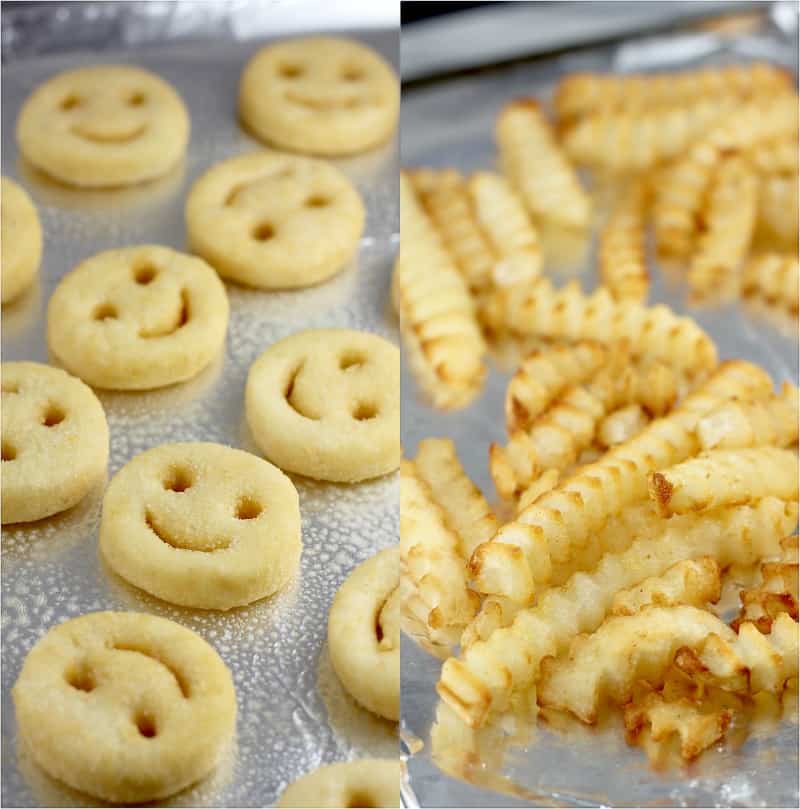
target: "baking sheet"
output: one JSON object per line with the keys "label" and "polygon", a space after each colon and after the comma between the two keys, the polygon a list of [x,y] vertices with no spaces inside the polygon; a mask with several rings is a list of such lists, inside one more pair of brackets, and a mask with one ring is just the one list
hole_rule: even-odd
{"label": "baking sheet", "polygon": [[[402,650],[402,710],[401,733],[407,769],[402,795],[409,806],[601,806],[789,806],[798,804],[798,730],[796,717],[777,726],[768,723],[735,752],[726,748],[708,753],[691,767],[653,772],[642,749],[626,746],[620,722],[605,733],[574,723],[566,736],[540,724],[525,741],[515,740],[508,729],[497,732],[489,747],[489,757],[473,761],[468,774],[472,783],[441,773],[431,756],[430,730],[438,702],[434,687],[442,664],[404,636]],[[797,43],[773,33],[755,34],[728,40],[707,32],[627,41],[622,44],[484,72],[462,78],[413,86],[404,91],[401,121],[401,158],[403,166],[457,167],[464,172],[496,165],[492,134],[496,115],[506,101],[525,94],[548,100],[558,77],[575,70],[636,71],[765,58],[780,62],[796,70]],[[686,285],[659,270],[651,259],[652,286],[649,301],[667,303],[678,312],[691,314],[715,338],[721,358],[742,357],[764,366],[777,382],[798,378],[797,322],[751,304],[735,303],[709,310],[686,307]],[[420,399],[416,385],[406,370],[402,403],[402,434],[405,453],[413,457],[420,439],[433,435],[453,438],[466,471],[491,500],[495,495],[486,458],[491,441],[506,441],[502,402],[510,375],[493,363],[482,394],[469,408],[449,414],[435,411]],[[598,284],[593,244],[586,249],[557,233],[545,240],[546,272],[558,283],[577,276],[587,291]]]}
{"label": "baking sheet", "polygon": [[[398,539],[397,475],[357,485],[326,484],[294,477],[300,496],[304,548],[299,576],[278,596],[226,613],[186,610],[152,599],[109,572],[97,555],[97,533],[103,486],[67,513],[31,525],[2,528],[2,801],[5,806],[96,806],[97,802],[65,788],[48,777],[18,749],[11,689],[27,652],[48,627],[87,612],[105,609],[146,611],[170,618],[198,632],[216,648],[233,673],[239,709],[236,741],[210,779],[166,802],[178,806],[269,806],[291,780],[320,765],[357,756],[397,756],[396,725],[368,714],[345,693],[332,670],[325,645],[328,608],[337,589],[355,565]],[[14,140],[14,123],[25,96],[54,72],[102,60],[92,53],[24,59],[2,67],[2,173],[19,181],[31,193],[44,227],[44,255],[38,284],[16,304],[2,308],[2,360],[48,361],[44,332],[46,303],[60,277],[83,258],[112,247],[151,242],[185,250],[184,201],[193,180],[213,163],[260,146],[236,124],[236,99],[240,69],[264,40],[239,43],[221,34],[214,43],[162,45],[103,53],[102,61],[137,63],[171,81],[185,101],[192,117],[192,137],[186,161],[168,176],[149,185],[117,191],[75,191],[53,184],[21,165]],[[244,419],[243,394],[248,367],[266,347],[285,336],[306,328],[347,327],[377,332],[397,342],[396,328],[388,306],[390,272],[398,239],[397,141],[362,156],[336,162],[353,180],[366,201],[367,221],[357,260],[329,282],[301,292],[267,293],[227,285],[232,312],[223,356],[191,382],[150,393],[99,393],[111,430],[109,476],[142,450],[171,441],[211,440],[257,453]],[[396,31],[350,32],[397,65]],[[257,2],[250,5],[253,15],[291,12]]]}

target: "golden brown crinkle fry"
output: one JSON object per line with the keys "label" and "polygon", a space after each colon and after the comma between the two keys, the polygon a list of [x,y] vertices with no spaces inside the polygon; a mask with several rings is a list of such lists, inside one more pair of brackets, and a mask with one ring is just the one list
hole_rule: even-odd
{"label": "golden brown crinkle fry", "polygon": [[776,304],[792,312],[798,312],[798,273],[800,265],[796,255],[775,253],[768,253],[755,256],[744,266],[742,277],[742,292],[744,296],[761,298],[769,303]]}
{"label": "golden brown crinkle fry", "polygon": [[649,286],[649,276],[647,271],[645,251],[645,224],[647,189],[643,180],[637,180],[630,184],[615,205],[608,221],[601,232],[598,256],[600,279],[615,300],[631,300],[643,302],[647,298]]}
{"label": "golden brown crinkle fry", "polygon": [[797,536],[786,539],[794,541],[792,547],[786,547],[784,555],[785,561],[777,561],[762,563],[760,571],[760,582],[754,587],[742,590],[740,594],[741,607],[739,615],[730,625],[737,631],[742,623],[750,622],[762,633],[770,632],[774,619],[781,613],[788,613],[794,620],[798,620],[798,583]]}
{"label": "golden brown crinkle fry", "polygon": [[797,131],[797,96],[791,93],[784,93],[764,100],[753,100],[737,107],[734,113],[726,117],[691,148],[687,154],[676,161],[659,186],[652,211],[659,254],[685,258],[691,251],[696,233],[698,219],[706,192],[716,167],[726,156],[752,148],[762,141],[791,135]]}
{"label": "golden brown crinkle fry", "polygon": [[557,346],[532,352],[523,361],[509,383],[505,399],[506,426],[510,433],[516,430],[527,429],[546,408],[570,387],[588,380],[608,358],[608,352],[605,346],[590,340],[584,340],[571,345]]}
{"label": "golden brown crinkle fry", "polygon": [[710,704],[684,697],[668,699],[662,691],[654,689],[648,684],[643,684],[642,693],[636,696],[622,709],[628,743],[635,743],[646,726],[650,726],[651,738],[655,741],[662,741],[675,734],[679,736],[682,757],[686,760],[692,760],[723,737],[735,714],[731,708]]}
{"label": "golden brown crinkle fry", "polygon": [[715,175],[708,195],[707,208],[702,217],[696,252],[692,258],[688,273],[688,283],[693,292],[704,295],[717,288],[737,270],[748,252],[757,217],[758,185],[756,175],[748,162],[739,156],[723,159]]}
{"label": "golden brown crinkle fry", "polygon": [[483,726],[491,710],[504,711],[513,691],[526,688],[536,680],[542,658],[562,652],[574,635],[595,630],[602,622],[615,594],[652,576],[658,576],[680,560],[711,556],[721,565],[754,563],[759,558],[779,553],[781,539],[794,525],[798,512],[796,503],[786,503],[775,498],[766,498],[755,506],[724,508],[713,514],[677,516],[665,522],[662,534],[635,541],[627,550],[605,556],[591,573],[576,573],[564,586],[544,591],[535,607],[520,610],[510,626],[496,630],[484,641],[476,641],[458,657],[445,661],[437,689],[441,697],[472,727]]}
{"label": "golden brown crinkle fry", "polygon": [[517,505],[517,515],[547,492],[555,488],[559,480],[561,473],[559,469],[546,469],[521,493]]}
{"label": "golden brown crinkle fry", "polygon": [[540,705],[569,711],[586,723],[596,722],[598,706],[606,695],[619,705],[629,699],[636,680],[643,678],[658,684],[678,649],[685,646],[697,648],[712,632],[731,643],[737,635],[715,615],[693,606],[682,605],[674,607],[647,606],[635,614],[609,617],[594,633],[576,637],[564,657],[543,659],[537,690]]}
{"label": "golden brown crinkle fry", "polygon": [[[685,398],[680,407],[664,418],[655,420],[636,437],[614,448],[595,463],[582,467],[576,474],[566,478],[499,530],[493,539],[477,548],[469,564],[472,583],[480,592],[515,598],[528,604],[536,589],[549,581],[555,564],[569,565],[571,558],[588,545],[609,518],[647,496],[647,474],[655,469],[676,464],[695,454],[698,448],[695,430],[698,420],[725,399],[737,396],[744,399],[767,395],[772,390],[772,381],[763,369],[750,363],[735,360],[723,363],[696,391]],[[523,534],[519,530],[520,524],[527,527]],[[521,546],[518,540],[521,535],[526,538]],[[492,547],[496,543],[505,543],[497,548]]]}
{"label": "golden brown crinkle fry", "polygon": [[562,140],[568,155],[579,164],[605,168],[617,172],[627,172],[647,169],[659,163],[679,156],[711,127],[736,109],[741,102],[734,96],[723,95],[713,98],[698,98],[686,104],[639,110],[602,110],[588,114],[565,129]]}
{"label": "golden brown crinkle fry", "polygon": [[553,340],[594,340],[608,345],[624,339],[629,341],[633,356],[660,360],[677,370],[692,374],[713,369],[717,363],[717,353],[713,341],[693,319],[679,316],[663,304],[650,307],[634,301],[614,301],[606,289],[601,287],[590,295],[585,295],[575,281],[557,290],[548,279],[543,278],[532,284],[513,288],[496,290],[490,297],[485,312],[489,325],[498,329],[506,329],[519,336],[531,336]]}
{"label": "golden brown crinkle fry", "polygon": [[700,607],[709,602],[719,601],[721,586],[720,569],[718,563],[710,556],[692,560],[684,560],[671,567],[660,576],[648,578],[632,588],[620,591],[613,599],[610,611],[612,615],[633,615],[645,607],[652,606],[671,607],[681,605],[687,605]]}
{"label": "golden brown crinkle fry", "polygon": [[505,105],[498,118],[495,131],[503,173],[522,198],[528,210],[534,218],[556,221],[567,226],[583,228],[588,225],[591,212],[591,200],[582,187],[574,170],[558,143],[550,126],[536,101],[526,98],[513,101]]}
{"label": "golden brown crinkle fry", "polygon": [[793,451],[768,447],[727,450],[713,450],[664,470],[651,473],[649,477],[649,494],[663,516],[715,508],[724,505],[738,505],[755,501],[768,496],[776,496],[786,500],[796,499],[798,495],[798,457]]}
{"label": "golden brown crinkle fry", "polygon": [[784,382],[780,393],[762,401],[728,402],[716,408],[698,421],[697,434],[701,447],[706,450],[768,445],[787,447],[798,443],[798,413],[800,406],[797,387],[790,382]]}
{"label": "golden brown crinkle fry", "polygon": [[612,411],[629,402],[643,400],[651,411],[662,413],[668,410],[677,396],[677,378],[672,370],[658,362],[641,368],[630,364],[622,348],[612,354],[612,360],[584,384],[571,387],[528,427],[527,431],[514,430],[505,448],[493,443],[490,448],[490,467],[497,490],[505,498],[517,496],[546,468],[563,470],[576,461],[582,451],[592,444],[601,421]]}
{"label": "golden brown crinkle fry", "polygon": [[799,162],[797,138],[792,135],[782,135],[775,138],[765,140],[758,143],[747,152],[747,157],[761,174],[789,174],[797,172]]}
{"label": "golden brown crinkle fry", "polygon": [[407,608],[418,618],[424,618],[432,640],[441,642],[443,633],[457,634],[471,619],[479,607],[479,599],[467,587],[465,562],[460,552],[460,537],[449,527],[444,513],[434,500],[429,487],[418,474],[412,462],[403,459],[400,474],[401,508],[400,542],[401,555],[406,572],[415,586],[414,594],[429,609],[426,618],[420,604],[413,599]]}
{"label": "golden brown crinkle fry", "polygon": [[419,169],[407,173],[418,197],[471,291],[475,293],[483,291],[491,285],[495,254],[491,244],[477,220],[470,197],[466,180],[460,173],[452,169],[438,171],[430,169]]}
{"label": "golden brown crinkle fry", "polygon": [[461,646],[464,650],[478,640],[486,640],[496,630],[510,625],[516,615],[522,607],[517,603],[509,599],[497,596],[489,596],[484,600],[478,613],[466,627],[461,637]]}
{"label": "golden brown crinkle fry", "polygon": [[609,448],[629,440],[636,436],[646,427],[650,420],[643,407],[639,403],[634,403],[610,412],[599,424],[596,437],[601,446]]}
{"label": "golden brown crinkle fry", "polygon": [[532,281],[541,274],[543,258],[537,230],[527,213],[522,201],[506,178],[493,172],[483,171],[474,173],[469,180],[468,187],[475,217],[494,252],[495,259],[491,272],[491,279],[496,285],[505,286]]}
{"label": "golden brown crinkle fry", "polygon": [[[490,445],[490,468],[499,494],[506,499],[519,494],[547,467],[562,470],[577,460],[580,451],[591,444],[598,422],[608,411],[607,398],[615,393],[606,376],[601,384],[572,387],[546,411],[534,421],[527,431],[518,430],[513,432],[506,448],[496,444]],[[602,388],[606,388],[606,398],[603,394]]]}
{"label": "golden brown crinkle fry", "polygon": [[791,79],[786,71],[769,63],[755,62],[748,65],[704,68],[697,70],[651,74],[620,75],[589,73],[573,73],[562,79],[556,88],[554,102],[559,118],[563,119],[586,114],[601,109],[647,108],[688,103],[695,99],[727,93],[747,97],[758,94],[791,89]]}
{"label": "golden brown crinkle fry", "polygon": [[421,386],[437,407],[452,408],[465,406],[480,390],[485,372],[483,361],[485,347],[468,289],[443,246],[439,237],[418,201],[407,177],[401,174],[400,189],[402,232],[401,246],[393,277],[393,296],[400,319],[400,327],[410,366]]}
{"label": "golden brown crinkle fry", "polygon": [[461,553],[466,563],[477,545],[491,538],[498,528],[498,521],[483,495],[466,474],[458,458],[454,444],[450,439],[428,438],[420,442],[415,463],[417,473],[428,485],[435,501],[444,511],[450,524],[459,536]]}
{"label": "golden brown crinkle fry", "polygon": [[787,680],[798,677],[798,623],[785,611],[776,617],[768,634],[762,634],[753,623],[742,623],[737,634],[717,631],[708,636],[697,651],[681,650],[676,659],[677,665],[693,674],[705,675],[712,683],[738,694],[755,694],[762,691],[781,694]]}

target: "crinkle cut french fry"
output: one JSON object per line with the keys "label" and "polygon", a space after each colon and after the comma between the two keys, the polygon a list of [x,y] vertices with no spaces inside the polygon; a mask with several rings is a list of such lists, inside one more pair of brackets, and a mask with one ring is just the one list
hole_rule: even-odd
{"label": "crinkle cut french fry", "polygon": [[721,588],[720,567],[712,557],[703,557],[698,559],[681,561],[667,570],[661,576],[649,578],[634,587],[621,591],[614,596],[610,611],[612,615],[633,615],[648,606],[671,607],[681,605],[687,605],[700,607],[709,602],[713,603],[719,600]]}
{"label": "crinkle cut french fry", "polygon": [[536,219],[552,220],[567,226],[582,228],[588,225],[591,212],[590,198],[581,186],[576,173],[563,152],[537,102],[533,99],[519,99],[506,104],[497,119],[496,136],[503,173],[522,198],[530,214]]}
{"label": "crinkle cut french fry", "polygon": [[627,406],[617,409],[607,415],[598,426],[596,439],[602,447],[609,448],[629,440],[636,436],[646,427],[650,420],[643,407],[636,402]]}
{"label": "crinkle cut french fry", "polygon": [[505,286],[532,281],[541,274],[543,259],[542,251],[537,230],[527,213],[522,201],[506,178],[493,172],[481,171],[472,175],[468,183],[474,214],[486,237],[493,247],[496,259],[492,269],[492,279],[496,285]]}
{"label": "crinkle cut french fry", "polygon": [[571,386],[582,383],[598,370],[608,357],[608,350],[597,342],[586,340],[571,345],[559,346],[535,351],[525,358],[509,383],[505,399],[505,409],[506,423],[509,433],[526,429],[540,416],[553,401]]}
{"label": "crinkle cut french fry", "polygon": [[661,182],[657,185],[652,210],[652,214],[657,252],[663,257],[683,259],[689,256],[695,245],[697,220],[717,163],[720,158],[717,150],[701,143],[696,146],[687,156],[680,158],[664,170]]}
{"label": "crinkle cut french fry", "polygon": [[666,522],[660,535],[638,540],[622,553],[606,555],[592,572],[575,574],[564,586],[544,592],[535,607],[520,610],[509,627],[496,630],[487,640],[476,642],[462,652],[461,658],[450,658],[445,662],[437,688],[441,697],[472,727],[483,726],[491,710],[502,711],[508,705],[513,691],[525,689],[537,680],[541,659],[561,653],[574,635],[595,630],[602,622],[615,594],[652,576],[657,576],[681,560],[711,555],[722,567],[734,563],[751,564],[761,557],[779,553],[781,540],[795,524],[798,505],[767,497],[754,507],[745,506],[722,509],[715,514],[678,516]]}
{"label": "crinkle cut french fry", "polygon": [[648,295],[649,283],[645,253],[645,222],[647,189],[643,180],[636,180],[626,189],[614,207],[608,221],[601,232],[598,256],[600,279],[615,300],[645,301]]}
{"label": "crinkle cut french fry", "polygon": [[[415,593],[428,608],[426,623],[433,641],[441,640],[436,631],[459,630],[471,620],[479,605],[477,596],[468,589],[464,560],[460,552],[460,540],[456,533],[448,526],[445,515],[433,499],[429,487],[418,475],[412,462],[405,460],[401,464],[400,480],[401,500],[401,517],[400,534],[401,556],[407,572],[416,587]],[[413,612],[419,619],[421,611],[417,608]]]}
{"label": "crinkle cut french fry", "polygon": [[688,147],[714,125],[736,109],[742,103],[734,96],[720,96],[715,98],[700,98],[683,105],[633,111],[625,110],[603,110],[590,114],[565,128],[562,139],[567,154],[578,164],[607,169],[614,172],[625,172],[646,170],[660,162],[670,160],[684,153]]}
{"label": "crinkle cut french fry", "polygon": [[772,381],[763,369],[743,361],[727,361],[676,409],[664,418],[655,420],[636,437],[610,451],[595,463],[583,467],[574,475],[565,479],[498,531],[494,538],[476,549],[469,564],[473,584],[480,592],[515,598],[527,604],[537,588],[549,581],[555,563],[567,563],[574,554],[591,543],[610,517],[647,496],[647,474],[659,467],[671,466],[695,454],[698,448],[695,430],[698,419],[720,404],[726,398],[738,397],[744,399],[767,396],[772,389]]}
{"label": "crinkle cut french fry", "polygon": [[421,386],[432,399],[435,406],[449,408],[465,406],[480,391],[485,371],[483,360],[485,346],[468,290],[458,270],[454,267],[435,230],[417,200],[408,178],[401,173],[400,192],[402,235],[400,252],[393,275],[393,296],[400,319],[400,327],[410,366]]}
{"label": "crinkle cut french fry", "polygon": [[710,412],[698,422],[696,430],[701,447],[705,450],[771,445],[779,447],[787,447],[796,444],[798,439],[798,418],[800,406],[797,387],[788,381],[783,384],[780,393],[762,401],[740,402],[728,402]]}
{"label": "crinkle cut french fry", "polygon": [[518,612],[522,607],[512,600],[497,596],[489,596],[484,600],[478,613],[466,627],[461,637],[461,648],[465,649],[477,641],[487,639],[495,631],[500,628],[509,626]]}
{"label": "crinkle cut french fry", "polygon": [[734,156],[723,160],[716,173],[708,197],[707,210],[702,217],[696,252],[692,258],[688,274],[688,283],[693,292],[704,295],[717,288],[737,270],[748,252],[756,222],[758,195],[758,184],[756,176],[750,164],[741,157]]}
{"label": "crinkle cut french fry", "polygon": [[[609,520],[607,524],[598,534],[598,541],[589,545],[574,563],[567,567],[554,566],[551,578],[554,584],[561,584],[568,580],[577,570],[591,570],[597,565],[602,555],[601,549],[608,553],[617,553],[627,548],[637,539],[659,533],[663,528],[663,521],[657,515],[649,502],[644,502],[626,509],[624,513]],[[462,639],[462,646],[467,646],[477,638],[485,640],[495,628],[509,625],[521,607],[519,603],[501,596],[487,596],[484,600],[481,610],[464,632]],[[464,638],[469,639],[466,644]]]}
{"label": "crinkle cut french fry", "polygon": [[787,93],[761,101],[752,101],[738,107],[736,111],[714,127],[682,157],[678,159],[659,186],[654,200],[653,213],[657,246],[660,254],[684,258],[690,253],[694,243],[697,222],[708,187],[716,167],[725,156],[737,151],[745,151],[754,147],[760,142],[791,135],[797,132],[797,95]]}
{"label": "crinkle cut french fry", "polygon": [[739,615],[730,625],[737,631],[744,622],[752,623],[762,633],[770,632],[774,620],[782,613],[788,613],[794,620],[798,620],[798,564],[796,560],[796,536],[795,539],[795,561],[763,562],[760,571],[760,582],[753,587],[740,591],[741,608]]}
{"label": "crinkle cut french fry", "polygon": [[709,700],[695,700],[684,696],[673,698],[665,696],[664,690],[658,690],[643,682],[638,684],[640,693],[634,693],[633,699],[623,707],[623,716],[628,743],[636,743],[644,729],[649,726],[652,740],[657,742],[665,740],[676,733],[679,738],[682,759],[694,760],[701,752],[722,739],[735,713],[731,707],[723,706]]}
{"label": "crinkle cut french fry", "polygon": [[546,469],[521,493],[517,505],[517,515],[547,492],[553,489],[557,484],[561,474],[559,469]]}
{"label": "crinkle cut french fry", "polygon": [[600,109],[637,109],[688,103],[698,98],[730,94],[745,98],[753,95],[791,89],[791,81],[787,72],[768,63],[756,62],[751,64],[654,74],[638,74],[622,76],[610,74],[574,73],[561,80],[556,88],[554,103],[560,119],[584,115]]}
{"label": "crinkle cut french fry", "polygon": [[738,505],[755,501],[767,496],[776,496],[788,501],[798,497],[798,460],[795,452],[771,447],[759,447],[730,450],[713,450],[664,470],[651,473],[649,477],[649,494],[663,516],[699,511],[724,505]]}
{"label": "crinkle cut french fry", "polygon": [[441,170],[417,169],[408,173],[414,190],[472,292],[477,294],[484,291],[492,284],[492,270],[495,263],[495,254],[476,218],[470,198],[466,181],[460,173],[452,169]]}
{"label": "crinkle cut french fry", "polygon": [[769,303],[776,304],[792,312],[798,312],[798,271],[800,267],[797,256],[789,254],[769,253],[755,256],[745,265],[742,277],[742,295],[761,298]]}
{"label": "crinkle cut french fry", "polygon": [[479,544],[491,538],[498,528],[498,521],[481,492],[468,477],[461,466],[453,442],[448,439],[427,438],[420,442],[415,463],[417,473],[427,484],[436,502],[444,511],[450,524],[459,535],[461,552],[465,562]]}
{"label": "crinkle cut french fry", "polygon": [[695,675],[705,675],[706,679],[722,688],[741,694],[755,694],[762,691],[781,694],[787,680],[798,677],[798,623],[785,611],[776,617],[768,634],[762,634],[753,623],[742,623],[737,634],[717,631],[707,637],[698,650],[681,649],[676,658],[677,665]]}
{"label": "crinkle cut french fry", "polygon": [[496,329],[506,329],[519,336],[531,336],[552,340],[595,340],[607,345],[625,339],[629,341],[634,356],[660,360],[677,370],[694,374],[713,369],[717,363],[717,352],[713,342],[693,319],[679,316],[663,304],[651,307],[632,301],[615,302],[603,286],[590,295],[585,295],[575,281],[557,290],[548,279],[543,278],[533,284],[513,288],[496,290],[490,297],[485,312],[488,324]]}
{"label": "crinkle cut french fry", "polygon": [[546,468],[564,469],[577,460],[581,452],[592,443],[601,420],[613,410],[631,401],[645,400],[648,407],[659,414],[667,411],[677,396],[677,377],[669,368],[657,362],[642,368],[630,364],[622,352],[615,352],[612,362],[584,384],[572,387],[529,426],[527,431],[514,430],[506,448],[493,443],[490,448],[490,468],[499,494],[505,498],[517,496]]}
{"label": "crinkle cut french fry", "polygon": [[644,499],[626,507],[620,514],[610,517],[602,528],[595,534],[593,539],[581,548],[576,548],[568,560],[562,563],[552,562],[548,586],[558,586],[569,580],[574,574],[593,570],[606,553],[620,553],[632,545],[634,541],[660,533],[663,528],[663,520],[649,501]]}
{"label": "crinkle cut french fry", "polygon": [[544,706],[569,711],[586,723],[595,723],[601,701],[606,695],[619,705],[629,699],[635,682],[641,678],[658,683],[679,649],[684,646],[696,647],[713,632],[730,643],[737,635],[715,615],[693,606],[682,605],[675,607],[648,606],[635,614],[609,617],[594,633],[575,637],[565,657],[543,659],[537,690],[539,702]]}

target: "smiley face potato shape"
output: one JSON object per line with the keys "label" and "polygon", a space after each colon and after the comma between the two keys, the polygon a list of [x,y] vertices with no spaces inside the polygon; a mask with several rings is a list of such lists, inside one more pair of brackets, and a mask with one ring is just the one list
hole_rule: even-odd
{"label": "smiley face potato shape", "polygon": [[189,137],[189,117],[181,98],[171,86],[153,73],[137,67],[122,65],[99,65],[60,73],[39,86],[27,99],[17,120],[17,140],[21,153],[28,162],[55,179],[69,185],[88,188],[118,187],[144,182],[166,174],[184,155]]}
{"label": "smiley face potato shape", "polygon": [[322,282],[341,270],[357,251],[365,220],[365,209],[357,190],[343,173],[328,162],[270,150],[263,150],[228,159],[213,166],[196,181],[189,194],[186,205],[187,232],[191,249],[206,260],[224,277],[245,285],[266,289],[286,289],[299,288]]}
{"label": "smiley face potato shape", "polygon": [[389,138],[397,124],[400,96],[398,79],[387,63],[373,50],[356,41],[330,37],[310,37],[279,42],[262,49],[249,62],[242,75],[239,100],[240,115],[246,127],[262,140],[290,150],[323,156],[340,156],[358,153],[375,147]]}
{"label": "smiley face potato shape", "polygon": [[400,465],[400,360],[398,348],[379,335],[347,329],[313,329],[292,334],[268,347],[250,368],[245,391],[246,418],[256,444],[268,459],[285,470],[317,479],[352,483],[390,473]]}
{"label": "smiley face potato shape", "polygon": [[104,498],[100,531],[100,551],[111,568],[124,579],[157,597],[187,607],[226,610],[272,595],[285,585],[298,568],[302,545],[298,493],[289,478],[267,461],[243,451],[209,442],[167,444],[150,449],[133,458],[114,476]]}
{"label": "smiley face potato shape", "polygon": [[235,731],[236,701],[231,674],[215,650],[195,632],[164,618],[132,612],[94,612],[67,621],[50,629],[29,652],[12,692],[20,738],[27,751],[45,772],[73,788],[108,801],[138,806],[176,793],[211,773]]}
{"label": "smiley face potato shape", "polygon": [[48,304],[48,344],[51,351],[66,368],[94,387],[118,390],[146,390],[182,382],[196,375],[213,361],[224,345],[229,313],[229,304],[224,286],[213,269],[200,259],[158,245],[144,245],[102,252],[84,261],[61,279]]}

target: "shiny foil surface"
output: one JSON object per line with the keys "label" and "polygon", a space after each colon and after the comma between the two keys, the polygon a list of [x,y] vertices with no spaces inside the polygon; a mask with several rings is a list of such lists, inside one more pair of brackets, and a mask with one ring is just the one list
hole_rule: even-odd
{"label": "shiny foil surface", "polygon": [[[135,610],[166,616],[194,630],[213,645],[232,671],[239,706],[236,739],[212,777],[166,802],[175,806],[270,806],[290,781],[323,764],[364,756],[396,756],[396,726],[361,709],[343,689],[333,671],[326,648],[327,611],[338,588],[356,564],[397,541],[399,504],[396,474],[357,485],[340,485],[293,477],[300,496],[304,550],[298,576],[277,596],[225,613],[177,608],[148,596],[111,573],[98,556],[97,533],[105,481],[71,511],[36,523],[2,528],[2,804],[9,806],[98,806],[97,801],[64,788],[38,768],[18,742],[11,690],[27,652],[50,626],[95,610]],[[261,146],[239,127],[235,110],[242,66],[267,39],[237,41],[229,29],[203,42],[148,42],[141,32],[94,53],[84,26],[86,49],[72,54],[48,55],[42,30],[32,57],[15,46],[15,59],[2,66],[2,171],[31,193],[44,230],[44,254],[38,283],[15,304],[2,308],[2,359],[49,362],[45,338],[45,306],[59,279],[84,258],[113,247],[153,242],[186,250],[184,203],[192,182],[213,163]],[[367,223],[356,259],[329,282],[298,292],[268,293],[227,284],[232,312],[224,352],[216,362],[188,383],[148,393],[97,392],[107,414],[111,436],[109,477],[140,451],[171,441],[214,441],[257,453],[244,418],[244,386],[249,366],[266,347],[288,335],[307,328],[346,327],[376,332],[396,342],[396,325],[388,303],[390,275],[398,240],[397,140],[362,156],[334,162],[355,182],[366,203]],[[192,133],[186,160],[168,176],[149,184],[116,191],[79,191],[56,185],[21,163],[14,139],[14,123],[24,99],[41,82],[61,70],[102,62],[138,64],[160,75],[177,89],[191,113]],[[397,32],[345,32],[373,46],[397,67]],[[269,14],[292,14],[275,4],[253,3],[250,10],[261,31],[269,31]],[[166,9],[175,15],[202,12],[203,3]],[[173,4],[142,4],[154,30],[158,8]]]}
{"label": "shiny foil surface", "polygon": [[[402,650],[402,710],[401,737],[407,764],[403,795],[406,805],[432,807],[457,806],[790,806],[798,803],[798,733],[796,700],[782,724],[768,722],[752,730],[744,745],[735,751],[725,744],[706,753],[693,765],[655,772],[642,749],[626,745],[620,716],[606,729],[593,729],[574,721],[562,730],[541,723],[528,728],[509,718],[484,745],[488,755],[472,758],[466,767],[445,776],[432,758],[430,733],[438,701],[435,688],[442,662],[404,636]],[[770,28],[728,38],[706,30],[650,37],[529,62],[522,62],[458,77],[409,85],[404,91],[401,125],[401,159],[403,167],[454,167],[464,172],[497,166],[493,130],[498,111],[511,98],[532,95],[547,102],[559,77],[578,70],[623,72],[668,69],[759,59],[778,61],[796,72],[797,39]],[[716,341],[721,359],[739,357],[761,364],[778,382],[798,378],[797,321],[749,303],[733,302],[717,308],[688,307],[685,282],[650,259],[651,283],[649,303],[666,303],[680,313],[691,314]],[[420,439],[431,436],[452,437],[466,471],[495,505],[497,501],[488,468],[488,446],[493,441],[506,442],[503,402],[512,367],[491,361],[483,393],[468,408],[450,413],[437,412],[424,402],[412,377],[406,372],[402,411],[402,434],[405,453],[413,458]],[[587,291],[598,284],[594,240],[584,244],[560,234],[545,235],[545,272],[559,284],[576,277]],[[594,189],[597,210],[604,212],[602,190]]]}

